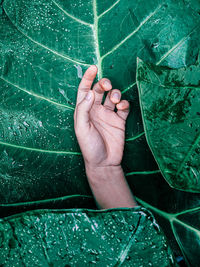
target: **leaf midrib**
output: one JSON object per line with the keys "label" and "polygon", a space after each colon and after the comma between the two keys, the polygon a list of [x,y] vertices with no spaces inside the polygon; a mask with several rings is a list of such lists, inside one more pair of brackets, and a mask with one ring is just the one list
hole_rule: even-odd
{"label": "leaf midrib", "polygon": [[198,87],[194,86],[173,86],[169,85],[169,87],[167,84],[167,86],[163,84],[155,83],[151,81],[143,79],[142,78],[142,82],[144,82],[154,85],[163,87],[169,89],[196,89],[200,90],[200,87],[196,86]]}
{"label": "leaf midrib", "polygon": [[76,155],[83,155],[79,152],[65,151],[59,151],[49,150],[34,148],[26,147],[13,144],[12,144],[5,142],[0,141],[0,145],[11,147],[19,149],[22,149],[31,151],[40,152],[54,154],[61,154]]}
{"label": "leaf midrib", "polygon": [[[99,70],[98,74],[99,78],[102,78],[102,61],[108,54],[113,53],[113,51],[119,48],[122,44],[136,33],[153,15],[155,15],[162,6],[162,5],[158,6],[154,12],[153,12],[148,16],[147,16],[145,20],[141,22],[139,26],[123,40],[115,46],[108,52],[104,55],[100,57],[99,41],[98,30],[98,26],[99,18],[100,18],[115,7],[120,1],[120,0],[116,1],[113,5],[98,16],[97,13],[97,4],[96,0],[93,0],[94,22],[94,24],[91,24],[78,19],[62,9],[54,0],[51,1],[67,15],[76,21],[77,21],[90,27],[92,26],[93,27],[93,31],[96,41],[96,49],[97,47],[96,53],[98,65],[98,70]],[[71,58],[66,57],[54,51],[32,39],[32,38],[23,33],[19,28],[15,26],[11,19],[9,17],[7,13],[6,13],[8,17],[12,23],[22,34],[33,42],[40,46],[43,46],[44,49],[49,50],[54,54],[58,56],[63,57],[68,60],[81,65],[90,66],[90,64],[79,62]],[[65,107],[70,109],[74,109],[72,107],[62,104],[50,100],[45,97],[32,93],[27,90],[21,88],[11,83],[7,80],[3,78],[4,80],[5,81],[11,84],[19,89],[32,95],[52,103],[53,104]],[[162,60],[163,60],[176,48],[185,40],[190,36],[190,35],[199,25],[197,25],[187,36],[183,38],[164,55],[157,64],[160,64]],[[128,87],[129,88],[124,89],[122,93],[129,90],[130,89],[137,83],[135,82]],[[135,140],[136,138],[132,137],[134,138],[130,138],[131,141],[131,139]]]}
{"label": "leaf midrib", "polygon": [[[98,53],[96,50],[97,62],[98,60],[99,78],[103,77],[102,76],[102,60],[108,55],[113,52],[118,48],[136,32],[154,15],[156,14],[158,10],[162,7],[162,5],[158,6],[155,11],[150,14],[145,20],[141,22],[139,26],[123,40],[112,48],[112,49],[102,56],[100,56],[99,46],[98,33],[98,20],[108,12],[114,8],[120,1],[120,0],[116,1],[113,5],[98,16],[97,13],[97,8],[95,8],[97,5],[96,0],[93,0],[93,5],[94,17],[96,17],[96,22],[95,20],[93,25],[84,21],[80,20],[74,16],[73,16],[64,10],[55,2],[57,1],[52,0],[53,3],[64,12],[65,11],[65,14],[76,21],[85,25],[93,28],[94,35],[96,35],[97,44],[98,48]],[[7,13],[6,14],[14,26],[26,37],[36,44],[43,47],[45,49],[50,51],[54,54],[58,56],[62,57],[68,60],[77,64],[86,66],[90,67],[90,64],[82,62],[79,62],[76,60],[61,54],[57,52],[34,40],[21,31],[18,27],[16,27],[10,18]],[[158,65],[167,57],[191,35],[200,25],[198,24],[197,24],[188,35],[184,37],[175,45],[167,52],[161,58],[156,64]],[[137,82],[134,82],[122,91],[122,93],[126,92],[132,88],[136,83]],[[5,12],[7,11],[4,8]]]}
{"label": "leaf midrib", "polygon": [[174,213],[168,213],[153,206],[137,197],[135,197],[138,202],[146,208],[147,208],[153,211],[159,215],[160,216],[168,220],[172,224],[174,221],[178,223],[179,224],[184,225],[200,235],[200,231],[195,228],[192,226],[183,222],[179,219],[177,218],[179,215],[188,214],[191,212],[196,211],[200,211],[200,207],[197,207],[189,209],[185,211]]}

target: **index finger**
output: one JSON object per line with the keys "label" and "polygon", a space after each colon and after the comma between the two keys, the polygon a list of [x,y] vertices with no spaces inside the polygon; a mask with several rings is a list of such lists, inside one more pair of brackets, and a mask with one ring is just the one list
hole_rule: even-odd
{"label": "index finger", "polygon": [[97,74],[98,69],[97,68],[95,65],[91,65],[86,71],[84,75],[83,76],[78,88],[77,99],[76,105],[78,105],[84,98],[88,92],[90,90],[94,80]]}

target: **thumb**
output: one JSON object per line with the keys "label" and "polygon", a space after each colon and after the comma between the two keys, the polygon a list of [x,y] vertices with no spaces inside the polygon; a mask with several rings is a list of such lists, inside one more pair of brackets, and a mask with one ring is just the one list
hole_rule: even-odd
{"label": "thumb", "polygon": [[78,104],[76,112],[76,125],[78,129],[85,130],[89,125],[89,111],[91,110],[94,100],[94,94],[92,90],[89,90],[87,94],[83,100]]}

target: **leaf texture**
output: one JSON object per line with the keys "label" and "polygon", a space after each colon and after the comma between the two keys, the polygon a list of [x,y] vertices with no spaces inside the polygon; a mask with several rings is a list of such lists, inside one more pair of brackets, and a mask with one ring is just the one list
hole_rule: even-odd
{"label": "leaf texture", "polygon": [[3,266],[55,266],[86,266],[90,265],[103,266],[137,266],[141,265],[150,266],[167,267],[176,265],[163,233],[150,212],[143,208],[138,207],[136,208],[127,208],[113,209],[101,211],[84,209],[60,210],[40,210],[32,212],[28,212],[6,218],[0,221],[1,246],[0,249],[0,264]]}
{"label": "leaf texture", "polygon": [[200,112],[199,108],[200,98],[200,77],[199,79],[200,68],[198,64],[179,69],[170,69],[166,67],[161,67],[146,63],[138,59],[137,80],[145,131],[148,143],[163,174],[169,184],[177,189],[193,192],[200,192]]}
{"label": "leaf texture", "polygon": [[160,174],[148,175],[148,182],[146,182],[146,176],[141,176],[139,180],[134,174],[132,177],[127,177],[129,183],[135,188],[134,193],[136,196],[137,202],[149,210],[153,213],[157,221],[164,231],[176,257],[181,259],[180,255],[182,253],[187,264],[186,266],[195,267],[199,265],[199,255],[198,251],[200,250],[200,229],[199,225],[200,207],[200,193],[194,193],[173,189],[163,178]]}
{"label": "leaf texture", "polygon": [[154,63],[177,67],[193,62],[198,54],[199,40],[199,15],[189,4],[185,4],[181,1],[129,1],[100,1],[94,0],[86,1],[32,0],[4,0],[0,23],[0,88],[1,92],[0,119],[0,154],[1,158],[0,167],[0,177],[1,181],[0,194],[1,203],[6,204],[22,203],[78,194],[85,195],[92,195],[84,173],[83,160],[73,131],[73,110],[75,106],[77,88],[83,73],[90,64],[96,64],[99,70],[98,78],[107,77],[111,79],[114,87],[122,90],[124,97],[131,101],[131,111],[127,124],[125,152],[123,162],[123,167],[127,175],[146,175],[158,172],[158,168],[147,145],[142,124],[135,82],[136,57],[139,56],[144,59],[148,59]]}
{"label": "leaf texture", "polygon": [[[73,129],[73,110],[75,106],[77,88],[83,73],[90,64],[96,64],[99,70],[98,78],[107,77],[111,79],[114,88],[120,88],[124,97],[131,102],[131,110],[126,127],[126,141],[123,165],[129,185],[141,202],[153,211],[168,236],[176,256],[182,252],[189,266],[198,266],[199,260],[198,254],[199,248],[198,216],[193,217],[191,209],[199,207],[199,195],[172,189],[165,182],[146,142],[141,116],[135,77],[136,71],[136,57],[160,65],[178,68],[195,63],[199,50],[200,39],[199,28],[199,16],[200,6],[198,0],[157,1],[105,0],[90,1],[82,0],[56,0],[34,1],[22,0],[3,0],[3,9],[0,8],[0,166],[0,217],[23,211],[38,208],[61,208],[86,207],[95,208],[94,200],[85,176],[83,162]],[[189,211],[184,215],[185,225],[179,224],[175,235],[169,222],[169,217],[160,211],[170,214]],[[190,231],[192,225],[196,231]]]}

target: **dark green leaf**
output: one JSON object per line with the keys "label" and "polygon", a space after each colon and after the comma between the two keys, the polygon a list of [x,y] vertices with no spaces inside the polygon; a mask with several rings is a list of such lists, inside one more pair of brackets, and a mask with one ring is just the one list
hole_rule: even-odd
{"label": "dark green leaf", "polygon": [[183,1],[134,1],[127,0],[121,1],[75,1],[3,0],[3,11],[0,21],[0,88],[1,92],[0,119],[0,178],[1,182],[0,193],[1,202],[6,204],[54,198],[67,195],[82,194],[91,194],[84,172],[83,162],[73,129],[73,110],[75,105],[77,88],[82,74],[90,64],[97,64],[99,69],[98,78],[105,76],[112,80],[114,88],[120,88],[127,99],[134,101],[131,105],[131,113],[127,123],[126,142],[123,164],[124,170],[129,174],[136,173],[147,174],[157,172],[158,168],[145,141],[139,108],[135,83],[136,56],[140,56],[158,64],[162,64],[177,67],[193,62],[198,54],[199,38],[199,13]]}
{"label": "dark green leaf", "polygon": [[199,107],[200,99],[200,67],[196,65],[179,69],[170,69],[166,67],[161,67],[143,62],[138,59],[137,80],[139,91],[141,107],[147,141],[162,172],[165,178],[172,187],[182,190],[193,192],[200,192],[200,111]]}
{"label": "dark green leaf", "polygon": [[47,211],[43,210],[32,212],[23,213],[16,216],[7,217],[0,222],[0,262],[1,266],[43,266],[54,266],[58,267],[71,266],[87,266],[91,265],[100,266],[148,266],[163,267],[176,266],[173,257],[161,230],[150,212],[143,208],[138,207],[133,209],[127,208],[113,209],[102,211],[73,209],[71,210],[51,210]]}
{"label": "dark green leaf", "polygon": [[191,193],[178,190],[171,188],[161,175],[161,174],[148,175],[148,183],[145,175],[141,176],[134,175],[127,177],[129,184],[137,198],[138,203],[139,203],[153,212],[158,222],[164,231],[176,256],[178,256],[182,251],[188,266],[195,267],[199,265],[200,237],[200,228],[199,224],[200,208],[200,193]]}
{"label": "dark green leaf", "polygon": [[[2,216],[27,209],[41,208],[71,207],[81,205],[94,206],[94,202],[88,202],[92,195],[85,176],[83,163],[77,143],[73,129],[73,109],[75,105],[77,88],[82,74],[89,65],[95,63],[100,68],[98,78],[107,77],[111,79],[114,87],[122,90],[123,97],[131,101],[131,113],[127,122],[126,143],[123,164],[124,169],[127,174],[127,179],[134,193],[149,204],[167,212],[175,213],[199,206],[199,196],[195,195],[196,202],[190,193],[176,192],[174,199],[173,189],[163,190],[164,180],[159,174],[158,166],[154,160],[146,142],[143,129],[135,81],[136,63],[137,56],[147,61],[176,68],[195,63],[198,54],[200,41],[199,26],[199,0],[168,0],[164,1],[158,0],[141,1],[123,0],[93,0],[44,1],[36,0],[4,0],[4,10],[0,12],[0,118],[0,197]],[[196,235],[197,246],[188,253],[184,254],[192,266],[198,266],[199,258],[195,251],[198,247],[198,235]],[[189,244],[193,243],[184,230]],[[166,218],[163,230],[167,224]],[[163,223],[159,216],[159,222]]]}

